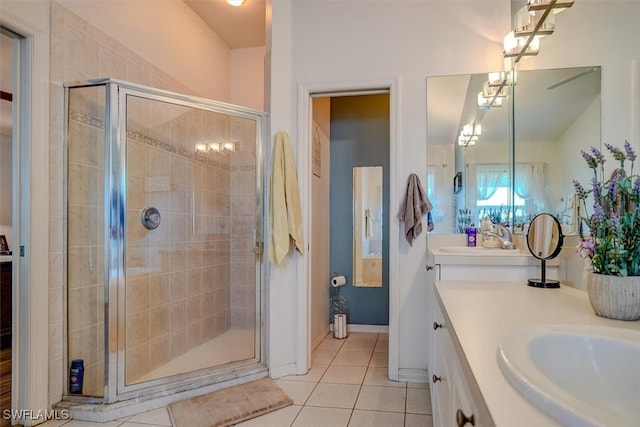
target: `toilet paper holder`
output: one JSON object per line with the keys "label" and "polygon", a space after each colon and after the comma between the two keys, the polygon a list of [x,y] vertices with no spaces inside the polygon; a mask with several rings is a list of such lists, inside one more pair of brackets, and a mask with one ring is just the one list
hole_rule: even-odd
{"label": "toilet paper holder", "polygon": [[346,285],[347,281],[347,280],[346,276],[342,275],[335,275],[330,278],[331,287],[337,287],[335,288]]}

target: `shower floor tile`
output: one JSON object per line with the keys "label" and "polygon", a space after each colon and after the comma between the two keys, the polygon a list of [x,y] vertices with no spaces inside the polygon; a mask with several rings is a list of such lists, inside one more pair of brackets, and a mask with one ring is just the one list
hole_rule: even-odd
{"label": "shower floor tile", "polygon": [[254,332],[251,330],[243,330],[233,329],[227,331],[219,336],[206,342],[174,359],[168,363],[157,368],[136,380],[135,382],[142,382],[215,366],[220,366],[229,363],[249,359],[254,357]]}

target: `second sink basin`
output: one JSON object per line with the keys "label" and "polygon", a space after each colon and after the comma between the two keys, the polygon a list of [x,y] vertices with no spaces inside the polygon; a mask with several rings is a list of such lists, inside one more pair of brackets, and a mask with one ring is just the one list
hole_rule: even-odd
{"label": "second sink basin", "polygon": [[497,357],[501,370],[509,382],[528,400],[544,412],[567,426],[640,426],[640,332],[617,328],[576,325],[543,325],[517,330],[502,339],[499,343]]}

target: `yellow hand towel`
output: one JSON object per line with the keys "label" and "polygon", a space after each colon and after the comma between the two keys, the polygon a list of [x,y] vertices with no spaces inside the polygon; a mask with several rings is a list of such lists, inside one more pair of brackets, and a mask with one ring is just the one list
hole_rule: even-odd
{"label": "yellow hand towel", "polygon": [[296,168],[289,137],[285,131],[278,131],[275,137],[275,144],[272,165],[269,213],[270,219],[270,260],[277,265],[281,263],[290,250],[290,241],[293,240],[294,246],[300,253],[304,253],[304,247],[298,183],[296,173]]}

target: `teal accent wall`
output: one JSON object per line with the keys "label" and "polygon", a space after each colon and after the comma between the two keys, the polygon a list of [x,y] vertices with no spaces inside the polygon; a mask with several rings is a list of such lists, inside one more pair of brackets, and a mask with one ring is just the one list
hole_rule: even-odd
{"label": "teal accent wall", "polygon": [[[339,289],[339,293],[347,298],[349,309],[348,322],[352,324],[389,325],[389,218],[396,213],[385,211],[389,205],[389,166],[390,114],[388,94],[331,97],[330,160],[330,272],[347,276],[347,286],[331,289],[331,296]],[[352,279],[353,271],[353,243],[352,226],[353,222],[352,181],[353,166],[383,166],[383,172],[383,244],[382,252],[383,276],[383,286],[378,288],[354,287]]]}

